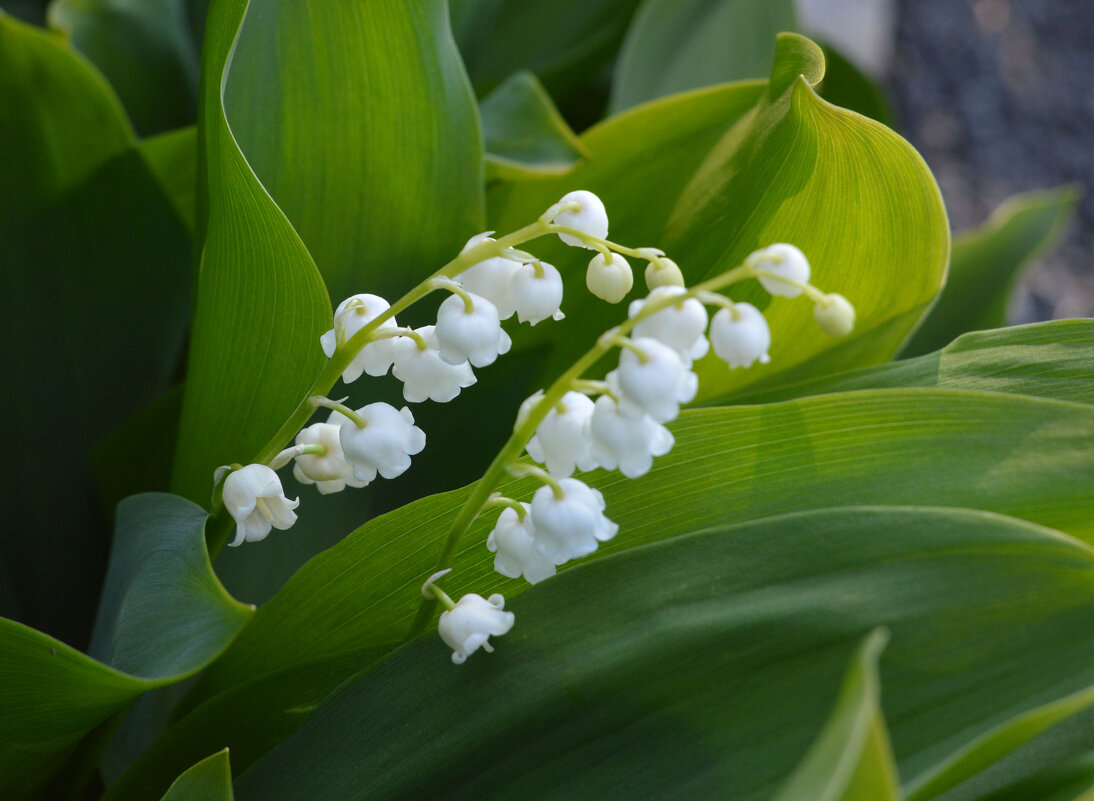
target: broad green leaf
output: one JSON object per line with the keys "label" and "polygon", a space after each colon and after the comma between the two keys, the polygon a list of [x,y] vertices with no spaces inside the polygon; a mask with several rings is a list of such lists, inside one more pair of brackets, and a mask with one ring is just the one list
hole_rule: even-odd
{"label": "broad green leaf", "polygon": [[[855,333],[841,341],[819,332],[808,300],[771,298],[756,285],[738,288],[732,296],[764,305],[773,334],[770,364],[731,372],[713,355],[698,363],[701,398],[718,397],[750,386],[767,387],[890,359],[926,310],[943,282],[948,251],[948,226],[937,188],[921,157],[895,133],[876,122],[826,104],[810,88],[824,75],[821,53],[809,40],[787,34],[780,36],[771,79],[760,95],[753,84],[731,85],[657,101],[608,120],[583,135],[591,159],[561,179],[502,184],[491,192],[490,228],[505,232],[526,224],[567,191],[584,187],[603,197],[610,216],[612,239],[625,244],[659,246],[678,262],[690,284],[737,266],[753,250],[780,240],[797,244],[812,262],[814,281],[825,290],[839,292],[854,302],[859,317]],[[613,322],[625,316],[624,308],[609,310],[584,289],[585,254],[546,239],[529,244],[531,251],[560,267],[566,279],[565,320],[550,332],[520,331],[516,346],[552,346],[544,372],[552,376],[562,371]],[[645,294],[640,277],[631,297]],[[678,129],[677,134],[660,134],[660,126]],[[742,104],[749,91],[754,109]]]}
{"label": "broad green leaf", "polygon": [[316,262],[336,303],[353,293],[372,292],[393,300],[451,259],[470,236],[483,230],[482,141],[474,97],[449,30],[446,0],[320,0],[286,3],[275,0],[252,0],[238,4],[248,7],[225,79],[225,114],[240,148],[258,178],[294,226]]}
{"label": "broad green leaf", "polygon": [[1012,519],[964,510],[856,508],[824,510],[715,529],[585,564],[529,590],[510,604],[518,622],[490,654],[476,654],[462,668],[451,665],[449,649],[435,636],[416,641],[329,698],[298,732],[236,779],[240,801],[290,799],[445,798],[729,798],[744,801],[769,797],[820,730],[844,666],[861,637],[880,624],[893,634],[880,670],[894,754],[901,773],[914,779],[989,727],[1092,682],[1094,554],[1086,544]]}
{"label": "broad green leaf", "polygon": [[171,786],[161,801],[234,801],[231,783],[231,772],[228,749],[224,749],[194,765],[181,775]]}
{"label": "broad green leaf", "polygon": [[768,73],[775,50],[774,41],[778,33],[798,29],[793,0],[643,0],[631,22],[614,68],[610,109],[612,114],[662,96],[723,82],[761,78]]}
{"label": "broad green leaf", "polygon": [[772,801],[899,801],[898,781],[880,704],[877,660],[889,636],[883,629],[871,633],[857,651],[845,675],[836,705],[824,728],[788,781],[780,789]]}
{"label": "broad green leaf", "polygon": [[[732,397],[735,402],[768,402],[808,396],[868,389],[897,388],[932,388],[974,390],[1009,393],[1094,404],[1094,385],[1091,381],[1091,365],[1094,361],[1094,320],[1078,319],[1049,322],[964,334],[938,352],[887,364],[839,373],[767,391],[746,392]],[[711,405],[731,398],[712,400]]]}
{"label": "broad green leaf", "polygon": [[[700,410],[684,413],[672,427],[677,446],[638,482],[600,471],[588,474],[588,482],[604,491],[610,517],[620,525],[620,535],[602,547],[600,555],[714,526],[825,506],[868,504],[974,507],[1012,515],[1094,541],[1094,521],[1089,513],[1094,494],[1094,409],[1083,405],[987,393],[934,390],[882,390],[812,398],[777,405]],[[466,489],[427,498],[371,521],[303,567],[269,603],[265,604],[227,653],[206,673],[192,697],[197,700],[259,675],[312,660],[404,639],[420,602],[419,584],[433,572],[447,528],[468,493]],[[526,588],[524,582],[499,579],[484,543],[496,515],[480,517],[460,545],[449,590],[498,585],[507,597]],[[536,484],[523,479],[499,487],[509,497],[528,500]]]}
{"label": "broad green leaf", "polygon": [[[4,460],[0,475],[7,498],[0,548],[11,570],[23,622],[80,647],[86,646],[108,550],[108,522],[97,506],[87,460],[89,448],[107,431],[167,388],[182,351],[189,308],[189,243],[183,227],[143,161],[122,108],[99,74],[57,35],[19,23],[0,12],[0,250],[6,284],[0,310],[13,340],[3,351],[0,369],[23,389],[8,393],[2,441],[20,458]],[[49,448],[43,445],[43,425],[48,431]]]}
{"label": "broad green leaf", "polygon": [[223,94],[230,54],[246,14],[247,2],[226,0],[211,8],[204,46],[202,92],[198,131],[199,162],[205,171],[199,175],[199,210],[195,244],[201,254],[194,317],[178,445],[174,461],[172,489],[179,494],[201,504],[209,503],[213,471],[218,465],[250,460],[293,410],[325,362],[317,340],[331,322],[331,310],[325,286],[305,246],[249,166],[224,115]]}
{"label": "broad green leaf", "polygon": [[96,65],[117,93],[137,131],[143,136],[191,124],[196,118],[199,64],[198,51],[192,36],[184,0],[52,0],[47,15],[50,27],[63,32],[77,49]]}
{"label": "broad green leaf", "polygon": [[1038,801],[1092,801],[1094,797],[1094,755],[1088,755],[1081,758],[1051,767],[993,792],[975,797],[977,801],[1029,801],[1034,798]]}
{"label": "broad green leaf", "polygon": [[962,333],[1007,325],[1007,309],[1016,282],[1026,264],[1057,244],[1073,214],[1078,200],[1078,189],[1067,188],[1017,195],[1000,206],[982,227],[962,233],[954,239],[950,271],[945,288],[936,305],[904,349],[902,356],[916,356],[940,348]]}
{"label": "broad green leaf", "polygon": [[189,232],[193,233],[195,226],[197,177],[197,153],[196,128],[191,126],[142,140],[141,150],[146,162]]}
{"label": "broad green leaf", "polygon": [[532,73],[521,72],[513,75],[483,100],[480,106],[486,153],[487,178],[495,177],[516,179],[566,173],[587,154],[584,146],[558,112],[546,91]]}
{"label": "broad green leaf", "polygon": [[203,526],[206,512],[175,496],[149,494],[128,499],[119,509],[115,544],[91,650],[101,661],[85,655],[44,634],[15,622],[0,619],[0,773],[5,779],[6,796],[20,797],[44,782],[85,734],[98,726],[143,692],[174,683],[200,670],[217,657],[248,620],[253,612],[226,595],[213,573],[205,550]]}

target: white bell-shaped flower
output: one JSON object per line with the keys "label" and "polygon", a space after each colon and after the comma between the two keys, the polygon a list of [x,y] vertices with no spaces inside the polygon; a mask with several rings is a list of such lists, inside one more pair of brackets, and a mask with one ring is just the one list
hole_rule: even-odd
{"label": "white bell-shaped flower", "polygon": [[676,350],[650,337],[640,337],[632,341],[645,355],[645,362],[631,349],[622,349],[618,368],[610,372],[606,378],[618,400],[619,409],[624,415],[634,418],[647,414],[658,423],[668,422],[678,417],[680,404],[692,401],[698,390],[698,378],[681,359]]}
{"label": "white bell-shaped flower", "polygon": [[510,578],[519,578],[522,574],[529,583],[534,584],[556,574],[556,567],[554,562],[539,551],[534,545],[533,522],[528,512],[530,504],[521,504],[525,511],[524,520],[520,519],[515,509],[506,507],[501,513],[487,540],[487,548],[496,554],[494,565],[496,572]]}
{"label": "white bell-shaped flower", "polygon": [[[704,335],[708,322],[707,308],[696,298],[688,298],[659,311],[635,325],[632,332],[635,337],[650,337],[674,349],[685,364],[690,366],[693,360],[701,358],[709,351],[709,343]],[[678,286],[664,286],[652,290],[646,298],[633,301],[628,308],[628,315],[631,319],[638,315],[648,302],[660,300],[669,296],[685,294],[686,289]]]}
{"label": "white bell-shaped flower", "polygon": [[534,325],[549,317],[559,321],[565,315],[559,310],[563,297],[563,282],[558,270],[550,264],[543,262],[519,265],[512,276],[510,284],[510,298],[520,322]]}
{"label": "white bell-shaped flower", "polygon": [[730,368],[742,367],[748,368],[756,361],[766,365],[770,360],[768,352],[771,342],[770,330],[764,315],[754,306],[745,302],[737,302],[731,308],[722,308],[713,317],[710,328],[710,338],[716,355],[727,363]]}
{"label": "white bell-shaped flower", "polygon": [[293,469],[293,476],[302,484],[315,484],[320,494],[329,494],[343,490],[347,486],[358,488],[366,486],[368,482],[355,479],[353,468],[345,458],[340,441],[340,423],[347,418],[335,411],[329,417],[327,422],[314,424],[303,429],[295,439],[296,445],[320,445],[326,449],[325,454],[302,454],[296,457]]}
{"label": "white bell-shaped flower", "polygon": [[462,298],[453,294],[440,304],[434,333],[442,360],[452,365],[459,365],[468,361],[476,367],[484,367],[493,363],[499,355],[508,352],[512,341],[501,327],[497,310],[489,300],[473,293],[469,293],[474,308],[468,311]]}
{"label": "white bell-shaped flower", "polygon": [[620,254],[611,253],[610,263],[602,253],[598,253],[590,262],[586,274],[586,285],[589,291],[595,296],[610,303],[617,303],[623,299],[632,288],[634,282],[633,273],[628,262]]}
{"label": "white bell-shaped flower", "polygon": [[[578,204],[578,209],[566,209],[557,214],[551,221],[558,225],[575,229],[602,240],[607,238],[609,222],[603,202],[594,194],[586,190],[576,190],[565,195],[559,201],[560,205],[574,203]],[[591,247],[572,234],[558,233],[560,239],[568,245],[579,247]]]}
{"label": "white bell-shaped flower", "polygon": [[647,287],[650,291],[663,286],[685,286],[685,281],[682,272],[676,262],[666,257],[662,256],[649,262],[645,270],[644,275]]}
{"label": "white bell-shaped flower", "polygon": [[[751,255],[748,260],[754,268],[766,271],[796,282],[805,283],[809,281],[811,273],[810,265],[804,254],[796,246],[779,242]],[[761,276],[757,279],[770,294],[791,298],[801,294],[801,289],[769,276]]]}
{"label": "white bell-shaped flower", "polygon": [[286,531],[298,519],[294,511],[299,505],[299,499],[289,500],[285,496],[280,479],[269,466],[262,464],[252,464],[229,473],[224,482],[222,498],[225,507],[236,523],[236,535],[230,546],[235,547],[245,542],[254,542],[264,540],[273,528]]}
{"label": "white bell-shaped flower", "polygon": [[453,609],[442,612],[438,624],[438,631],[444,642],[453,649],[452,660],[454,664],[461,664],[480,647],[491,653],[493,649],[487,638],[506,634],[512,627],[515,621],[514,613],[504,611],[504,597],[499,594],[493,594],[487,600],[472,592],[461,597]]}
{"label": "white bell-shaped flower", "polygon": [[427,399],[441,403],[452,401],[461,390],[474,384],[476,379],[468,361],[453,365],[441,359],[434,326],[424,326],[414,330],[428,345],[425,349],[420,348],[419,344],[413,337],[400,337],[395,340],[393,375],[404,383],[403,394],[406,401],[418,403]]}
{"label": "white bell-shaped flower", "polygon": [[652,466],[654,458],[667,454],[674,445],[674,437],[667,429],[646,415],[636,418],[629,417],[621,413],[615,401],[607,394],[597,399],[590,422],[591,454],[599,466],[609,470],[618,469],[624,476],[634,479],[646,474]]}
{"label": "white bell-shaped flower", "polygon": [[599,542],[610,540],[618,532],[618,526],[604,515],[605,503],[601,493],[577,479],[565,477],[559,481],[564,497],[556,498],[552,487],[544,485],[534,494],[529,511],[533,526],[533,538],[536,549],[557,565],[590,554],[597,549]]}
{"label": "white bell-shaped flower", "polygon": [[856,313],[851,303],[842,295],[835,293],[831,293],[824,296],[822,300],[817,302],[814,308],[814,315],[817,323],[821,330],[834,337],[844,337],[850,334],[854,328]]}
{"label": "white bell-shaped flower", "polygon": [[[334,315],[334,327],[321,336],[321,347],[328,358],[333,356],[339,342],[347,341],[377,316],[391,307],[385,299],[371,294],[358,294],[344,300],[337,308]],[[383,376],[393,363],[392,343],[390,339],[381,339],[365,345],[343,372],[342,378],[345,383],[352,383],[364,372],[372,376]],[[397,321],[392,317],[380,324],[377,330],[396,327]]]}
{"label": "white bell-shaped flower", "polygon": [[421,429],[413,425],[414,417],[407,407],[397,410],[389,404],[377,402],[358,409],[357,413],[367,424],[359,428],[355,422],[347,418],[340,426],[340,441],[345,457],[353,467],[355,478],[360,481],[372,481],[378,474],[389,479],[399,476],[409,468],[412,456],[422,452],[427,440]]}
{"label": "white bell-shaped flower", "polygon": [[559,403],[549,411],[526,446],[529,455],[536,461],[545,465],[549,473],[557,477],[570,476],[575,468],[585,471],[595,468],[596,464],[591,455],[591,442],[589,438],[589,422],[594,410],[594,401],[581,393],[570,391],[565,394]]}
{"label": "white bell-shaped flower", "polygon": [[500,321],[512,316],[515,310],[510,291],[510,282],[517,269],[521,266],[521,262],[501,256],[484,260],[466,269],[455,278],[468,291],[485,298],[495,305]]}

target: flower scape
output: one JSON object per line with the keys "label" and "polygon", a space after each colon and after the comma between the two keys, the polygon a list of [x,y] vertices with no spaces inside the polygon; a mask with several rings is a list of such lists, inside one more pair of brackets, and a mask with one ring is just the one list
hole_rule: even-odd
{"label": "flower scape", "polygon": [[[379,378],[390,371],[401,382],[406,403],[449,402],[477,381],[473,370],[487,367],[509,351],[512,341],[500,323],[514,316],[522,325],[562,319],[563,283],[559,270],[519,247],[543,235],[556,235],[567,245],[593,251],[585,279],[590,293],[609,303],[619,303],[634,286],[631,259],[647,262],[643,275],[649,294],[629,304],[627,320],[601,334],[593,346],[548,387],[534,393],[521,406],[511,435],[452,523],[436,572],[422,584],[426,613],[436,601],[444,607],[437,629],[458,665],[479,649],[493,651],[489,638],[505,635],[516,622],[500,594],[467,594],[454,602],[437,583],[448,573],[457,542],[478,516],[495,507],[501,510],[484,546],[495,554],[494,569],[503,576],[537,583],[555,575],[558,567],[591,554],[619,533],[601,493],[573,475],[600,467],[636,480],[675,445],[667,426],[696,395],[700,384],[692,365],[711,350],[731,369],[768,363],[772,334],[763,312],[747,302],[735,302],[722,291],[742,281],[755,278],[771,295],[812,300],[817,324],[828,335],[844,337],[854,328],[855,312],[849,300],[813,287],[808,257],[792,244],[776,243],[750,254],[741,265],[689,288],[678,265],[657,248],[630,248],[608,240],[609,218],[602,201],[589,190],[569,192],[530,225],[498,238],[491,231],[472,237],[454,259],[393,305],[373,294],[356,294],[336,306],[333,327],[322,336],[319,344],[331,361],[307,400],[281,430],[297,431],[294,443],[264,464],[223,466],[214,477],[223,505],[237,525],[232,547],[265,539],[273,528],[285,531],[295,523],[299,499],[287,499],[276,471],[292,463],[294,477],[325,495],[400,476],[427,444],[410,408],[376,402],[356,408],[326,396],[338,375],[347,386],[366,374]],[[449,294],[439,305],[435,324],[413,329],[399,326],[395,315],[438,289]],[[531,476],[541,484],[529,500],[506,497],[494,491],[505,476]],[[601,381],[585,376],[614,350],[619,362]],[[299,428],[320,406],[331,410],[327,420]]]}

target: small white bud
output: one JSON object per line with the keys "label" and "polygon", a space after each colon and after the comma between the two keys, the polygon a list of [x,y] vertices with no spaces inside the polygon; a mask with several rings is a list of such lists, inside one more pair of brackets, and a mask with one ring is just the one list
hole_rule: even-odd
{"label": "small white bud", "polygon": [[286,531],[298,519],[294,511],[299,505],[299,499],[289,500],[285,496],[280,479],[271,468],[263,464],[251,464],[227,474],[223,487],[223,504],[237,524],[235,539],[228,545],[235,547],[245,542],[252,542],[264,540],[273,528]]}
{"label": "small white bud", "polygon": [[315,484],[320,494],[329,494],[343,490],[347,486],[359,488],[366,486],[368,482],[356,480],[353,468],[345,458],[340,442],[340,423],[347,419],[335,410],[325,423],[317,423],[303,429],[295,439],[297,445],[320,445],[327,449],[325,454],[302,454],[296,457],[293,472],[295,478],[302,484]]}
{"label": "small white bud", "polygon": [[675,350],[650,337],[635,338],[633,342],[644,354],[647,360],[643,360],[630,348],[622,350],[618,368],[610,372],[606,378],[613,392],[617,396],[620,412],[635,419],[647,413],[655,422],[664,423],[675,419],[679,413],[679,405],[693,400],[698,390],[698,378],[683,362]]}
{"label": "small white bud", "polygon": [[598,397],[590,423],[590,434],[592,442],[591,455],[600,467],[610,470],[618,469],[624,476],[634,479],[646,474],[652,468],[653,458],[667,454],[674,445],[674,437],[664,426],[657,423],[647,415],[636,418],[627,417],[621,413],[615,401],[608,395]]}
{"label": "small white bud", "polygon": [[[603,203],[594,193],[584,190],[578,190],[566,194],[559,200],[559,205],[575,203],[580,207],[575,210],[567,209],[558,213],[551,221],[558,225],[575,229],[602,240],[607,238],[609,223],[607,214]],[[568,245],[579,247],[589,247],[579,238],[570,234],[558,233],[560,239]]]}
{"label": "small white bud", "polygon": [[544,319],[550,317],[556,320],[564,319],[560,307],[563,297],[563,284],[561,276],[556,268],[545,262],[519,265],[512,275],[509,287],[510,291],[510,298],[520,322],[527,322],[533,326]]}
{"label": "small white bud", "polygon": [[347,418],[341,425],[339,434],[341,446],[347,461],[353,466],[355,478],[360,481],[372,481],[378,473],[385,478],[391,479],[400,475],[410,467],[411,461],[410,457],[421,452],[426,445],[426,438],[421,429],[413,425],[414,417],[407,407],[397,410],[389,404],[377,402],[358,409],[357,413],[367,424],[363,427],[358,427],[355,422]]}
{"label": "small white bud", "polygon": [[573,478],[563,478],[559,482],[564,494],[562,498],[556,498],[551,487],[544,485],[534,494],[529,513],[532,519],[535,548],[555,564],[560,565],[572,559],[588,555],[597,549],[599,542],[610,540],[618,531],[618,525],[604,516],[605,502],[600,492]]}
{"label": "small white bud", "polygon": [[634,283],[633,274],[629,264],[621,255],[612,253],[610,263],[606,260],[603,254],[599,253],[590,261],[586,275],[586,285],[589,291],[595,296],[610,303],[617,303],[623,299],[631,289]]}
{"label": "small white bud", "polygon": [[834,337],[844,337],[850,334],[854,329],[856,314],[854,307],[845,297],[836,293],[829,293],[814,306],[814,315],[817,323],[821,330]]}
{"label": "small white bud", "polygon": [[734,304],[732,309],[722,308],[713,317],[710,328],[710,338],[716,355],[727,363],[730,368],[742,367],[748,368],[757,360],[762,364],[767,364],[770,360],[768,352],[771,342],[770,330],[764,315],[754,306],[745,302],[739,302]]}
{"label": "small white bud", "polygon": [[441,358],[449,364],[458,365],[468,361],[476,367],[484,367],[493,363],[499,355],[508,352],[512,342],[501,327],[497,311],[491,301],[469,292],[474,308],[469,312],[462,298],[454,294],[444,300],[438,310],[437,322],[434,331]]}
{"label": "small white bud", "polygon": [[[704,335],[709,321],[705,306],[696,298],[688,298],[659,311],[635,325],[632,332],[635,337],[651,337],[674,349],[686,365],[690,366],[693,360],[701,358],[709,351],[709,344]],[[628,317],[635,318],[648,302],[686,293],[686,288],[674,286],[654,288],[646,298],[633,301],[629,306]]]}
{"label": "small white bud", "polygon": [[443,360],[440,354],[434,326],[424,326],[414,330],[428,345],[423,351],[413,337],[399,337],[394,342],[394,354],[393,375],[404,383],[403,394],[406,401],[416,403],[429,399],[435,402],[444,403],[453,400],[461,390],[474,384],[477,380],[467,360],[455,366]]}
{"label": "small white bud", "polygon": [[682,272],[677,264],[667,257],[661,256],[649,262],[645,270],[644,275],[647,287],[650,291],[663,286],[685,286],[685,281]]}
{"label": "small white bud", "polygon": [[[748,261],[754,268],[766,271],[790,280],[801,283],[808,283],[811,273],[810,265],[804,254],[796,246],[785,243],[778,243],[770,246],[749,256]],[[801,294],[801,289],[769,276],[761,276],[757,279],[770,294],[791,298]]]}
{"label": "small white bud", "polygon": [[480,647],[490,653],[493,649],[487,640],[491,636],[503,636],[514,626],[515,618],[514,613],[504,611],[504,597],[499,594],[491,595],[487,600],[472,592],[461,597],[455,607],[442,613],[438,623],[438,631],[443,641],[453,649],[452,660],[454,664],[461,664]]}
{"label": "small white bud", "polygon": [[[378,296],[369,294],[358,294],[344,300],[337,308],[334,315],[334,327],[322,335],[320,340],[324,353],[328,358],[333,356],[339,342],[347,341],[377,316],[390,308],[386,300]],[[364,372],[377,377],[386,374],[393,360],[391,339],[381,339],[365,345],[344,371],[342,377],[344,383],[352,383]],[[380,324],[377,330],[398,326],[393,316]]]}
{"label": "small white bud", "polygon": [[556,574],[556,565],[534,547],[533,521],[528,513],[529,504],[522,504],[526,514],[522,521],[514,508],[507,508],[503,510],[487,540],[487,549],[496,554],[494,565],[496,572],[511,579],[523,576],[531,585]]}
{"label": "small white bud", "polygon": [[570,391],[565,394],[560,402],[564,410],[560,412],[557,406],[549,411],[526,446],[529,454],[534,460],[545,465],[549,473],[559,477],[571,475],[576,468],[585,471],[595,468],[596,464],[591,455],[591,444],[588,434],[589,422],[594,410],[594,401],[581,393]]}

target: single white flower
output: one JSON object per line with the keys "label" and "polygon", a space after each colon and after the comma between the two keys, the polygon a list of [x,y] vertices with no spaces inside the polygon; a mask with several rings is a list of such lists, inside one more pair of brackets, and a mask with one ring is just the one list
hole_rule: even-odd
{"label": "single white flower", "polygon": [[659,423],[669,422],[679,416],[679,404],[693,401],[698,389],[698,378],[681,359],[676,350],[650,337],[640,337],[631,341],[644,353],[645,362],[633,350],[626,348],[621,351],[619,366],[606,377],[613,394],[617,396],[620,412],[629,417],[636,418],[646,414]]}
{"label": "single white flower", "polygon": [[426,349],[421,349],[418,342],[412,337],[398,337],[394,343],[394,356],[393,375],[404,383],[403,394],[406,402],[421,402],[427,399],[441,403],[450,401],[458,395],[461,389],[472,385],[477,381],[468,361],[453,365],[441,359],[434,326],[424,326],[414,330],[427,344]]}
{"label": "single white flower", "polygon": [[685,286],[685,281],[681,270],[675,262],[667,257],[662,256],[650,261],[645,270],[644,275],[647,287],[650,291],[663,286]]}
{"label": "single white flower", "polygon": [[468,361],[476,367],[484,367],[493,363],[499,355],[508,352],[512,342],[501,327],[497,310],[489,300],[473,293],[469,293],[474,308],[468,311],[462,298],[453,294],[440,304],[434,333],[438,344],[441,358],[449,364],[458,365]]}
{"label": "single white flower", "polygon": [[347,486],[358,488],[366,486],[368,482],[355,479],[353,468],[345,458],[340,441],[340,423],[347,419],[334,410],[325,423],[316,423],[303,429],[295,439],[296,445],[321,445],[327,450],[323,455],[313,454],[303,454],[296,456],[293,471],[294,477],[303,484],[315,484],[320,494],[329,494],[343,490]]}
{"label": "single white flower", "polygon": [[444,642],[453,649],[452,662],[460,665],[475,651],[481,647],[488,652],[494,651],[487,639],[491,636],[502,636],[511,629],[515,621],[514,613],[504,611],[504,597],[499,594],[493,594],[487,600],[472,592],[461,597],[453,609],[441,613],[438,625],[438,631]]}
{"label": "single white flower", "polygon": [[531,326],[549,317],[558,320],[563,319],[564,315],[560,309],[563,296],[563,282],[558,270],[550,264],[543,262],[519,265],[513,274],[510,283],[510,298],[520,322],[528,322]]}
{"label": "single white flower", "polygon": [[849,301],[841,295],[836,293],[829,293],[814,306],[814,315],[817,323],[821,330],[834,337],[844,337],[850,334],[854,328],[856,315],[855,309]]}
{"label": "single white flower", "polygon": [[280,479],[269,466],[261,464],[252,464],[229,473],[223,484],[223,503],[237,524],[235,539],[230,544],[233,548],[245,542],[255,542],[265,539],[273,527],[284,531],[292,526],[298,518],[293,510],[299,506],[299,499],[289,500],[285,496]]}
{"label": "single white flower", "polygon": [[[607,238],[609,222],[605,207],[601,200],[594,193],[584,190],[576,190],[565,195],[559,200],[559,205],[575,203],[580,207],[575,210],[567,209],[555,215],[551,221],[558,225],[575,229],[602,240]],[[590,247],[579,238],[571,234],[559,233],[560,239],[568,245],[579,247]]]}
{"label": "single white flower", "polygon": [[590,554],[597,549],[599,542],[610,540],[618,532],[618,525],[604,516],[605,502],[600,492],[573,478],[564,478],[559,481],[564,497],[556,498],[551,487],[546,485],[537,490],[533,497],[529,512],[533,527],[533,540],[537,550],[557,565]]}
{"label": "single white flower", "polygon": [[716,355],[727,363],[730,368],[742,367],[748,368],[757,360],[762,364],[767,364],[770,360],[768,352],[771,342],[770,330],[764,315],[754,306],[745,302],[737,302],[731,308],[722,308],[713,317],[710,328],[710,338]]}
{"label": "single white flower", "polygon": [[[334,327],[321,336],[321,347],[328,358],[333,356],[339,343],[347,341],[376,317],[390,308],[386,300],[378,296],[369,294],[357,294],[341,302],[334,313]],[[390,339],[381,339],[365,345],[343,372],[342,378],[344,383],[352,383],[364,372],[377,377],[386,374],[393,362],[392,343]],[[398,326],[395,318],[391,317],[379,325],[377,330]]]}
{"label": "single white flower", "polygon": [[397,410],[389,404],[377,402],[358,409],[357,413],[367,424],[359,428],[354,421],[346,418],[340,427],[340,441],[344,455],[353,468],[355,478],[360,481],[372,481],[378,473],[385,478],[395,478],[407,470],[411,463],[410,457],[421,452],[426,445],[426,438],[421,429],[413,425],[414,417],[407,407]]}
{"label": "single white flower", "polygon": [[618,254],[612,253],[610,262],[606,260],[602,253],[598,253],[590,262],[586,274],[586,285],[589,291],[595,296],[610,303],[616,303],[622,300],[633,287],[634,280],[632,271],[628,262]]}
{"label": "single white flower", "polygon": [[[685,364],[690,366],[693,360],[701,358],[709,351],[709,344],[704,334],[709,320],[704,304],[694,298],[688,298],[659,311],[635,325],[632,332],[634,337],[650,337],[674,349]],[[671,296],[685,294],[686,288],[677,286],[662,286],[651,291],[646,298],[632,301],[627,312],[630,318],[637,316],[648,302]]]}
{"label": "single white flower", "polygon": [[525,516],[522,521],[515,509],[506,507],[501,513],[487,540],[487,548],[496,554],[494,565],[496,572],[510,578],[519,578],[522,574],[529,583],[534,584],[556,574],[556,566],[552,561],[535,548],[532,519],[528,512],[530,504],[521,504],[525,511]]}
{"label": "single white flower", "polygon": [[484,260],[468,268],[454,278],[458,282],[470,292],[485,298],[495,305],[500,321],[512,316],[516,310],[510,293],[510,281],[522,262],[501,256]]}
{"label": "single white flower", "polygon": [[[770,272],[787,279],[800,283],[808,283],[811,273],[810,265],[804,254],[796,246],[785,243],[778,243],[770,246],[749,256],[748,261],[754,268]],[[791,298],[801,294],[801,289],[769,276],[759,276],[758,280],[770,294]]]}
{"label": "single white flower", "polygon": [[545,464],[548,472],[557,477],[570,476],[577,469],[585,471],[595,468],[596,464],[591,455],[591,443],[589,437],[589,422],[594,410],[594,401],[581,393],[570,391],[565,394],[560,402],[549,411],[526,446],[528,453],[535,461]]}
{"label": "single white flower", "polygon": [[617,469],[626,477],[634,479],[646,474],[652,466],[653,458],[667,454],[674,445],[674,437],[667,429],[646,415],[636,418],[629,417],[621,413],[615,401],[609,395],[603,395],[598,398],[590,421],[591,455],[600,467],[610,470]]}

